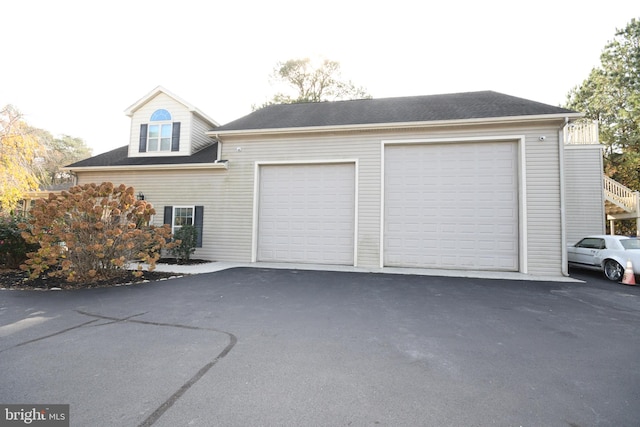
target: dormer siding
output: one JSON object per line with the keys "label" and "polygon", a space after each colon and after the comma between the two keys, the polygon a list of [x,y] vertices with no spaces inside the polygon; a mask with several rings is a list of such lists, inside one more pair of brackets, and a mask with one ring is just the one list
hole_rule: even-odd
{"label": "dormer siding", "polygon": [[210,145],[215,142],[205,133],[212,129],[211,124],[207,122],[197,115],[192,113],[191,118],[191,131],[190,138],[191,142],[192,152],[196,152]]}
{"label": "dormer siding", "polygon": [[[131,118],[131,124],[129,150],[129,157],[158,156],[188,156],[192,154],[207,145],[200,141],[193,147],[194,127],[195,116],[183,105],[164,93],[160,93],[136,111]],[[174,128],[179,127],[179,132],[172,136],[172,142],[173,148],[167,151],[153,151],[149,150],[144,133],[150,124],[153,113],[160,109],[167,110],[171,116],[171,121],[156,123],[172,123]],[[143,142],[141,144],[141,133]],[[197,127],[202,127],[199,123]]]}

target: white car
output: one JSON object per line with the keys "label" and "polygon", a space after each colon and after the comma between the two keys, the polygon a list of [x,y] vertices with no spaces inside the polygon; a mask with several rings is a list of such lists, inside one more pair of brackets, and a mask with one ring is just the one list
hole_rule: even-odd
{"label": "white car", "polygon": [[613,235],[595,235],[584,238],[574,245],[568,247],[568,262],[571,267],[583,268],[602,271],[609,280],[618,281],[622,279],[628,260],[632,263],[635,276],[640,275],[640,239],[632,237]]}

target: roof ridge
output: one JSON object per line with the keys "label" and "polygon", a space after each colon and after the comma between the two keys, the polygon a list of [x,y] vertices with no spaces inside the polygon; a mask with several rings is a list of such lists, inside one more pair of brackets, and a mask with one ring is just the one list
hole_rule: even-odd
{"label": "roof ridge", "polygon": [[298,105],[321,104],[331,104],[355,102],[378,101],[385,100],[408,99],[428,98],[433,97],[439,97],[474,94],[490,93],[517,98],[513,96],[490,90],[485,90],[481,91],[456,92],[422,95],[393,96],[364,98],[333,100],[313,101],[306,101],[286,103],[276,103],[267,105],[263,108],[274,106],[293,106]]}

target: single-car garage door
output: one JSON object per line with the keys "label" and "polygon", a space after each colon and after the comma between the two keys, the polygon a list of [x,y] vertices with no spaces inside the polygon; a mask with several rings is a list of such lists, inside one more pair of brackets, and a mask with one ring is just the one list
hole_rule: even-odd
{"label": "single-car garage door", "polygon": [[257,260],[262,261],[354,265],[355,197],[355,163],[350,163],[327,164],[261,165],[259,170],[258,225]]}
{"label": "single-car garage door", "polygon": [[391,266],[433,268],[518,271],[519,266],[518,239],[519,221],[517,144],[513,142],[470,142],[468,143],[397,145],[385,145],[384,208],[384,265]]}

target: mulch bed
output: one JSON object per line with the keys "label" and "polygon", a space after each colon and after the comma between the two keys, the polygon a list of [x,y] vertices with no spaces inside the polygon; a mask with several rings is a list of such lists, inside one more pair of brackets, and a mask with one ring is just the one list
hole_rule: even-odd
{"label": "mulch bed", "polygon": [[[132,271],[128,271],[124,272],[117,277],[106,279],[97,279],[89,283],[83,282],[78,283],[72,282],[68,282],[64,279],[60,278],[52,278],[45,275],[34,279],[30,279],[27,272],[14,269],[0,269],[0,289],[31,290],[68,289],[79,289],[109,287],[127,285],[144,283],[178,277],[185,275],[170,272],[148,271],[143,271],[142,276],[138,277],[134,276]],[[158,263],[171,264],[178,264],[175,259],[163,258]],[[206,263],[211,261],[199,260],[191,260],[187,263],[181,263],[181,265],[185,265]]]}

